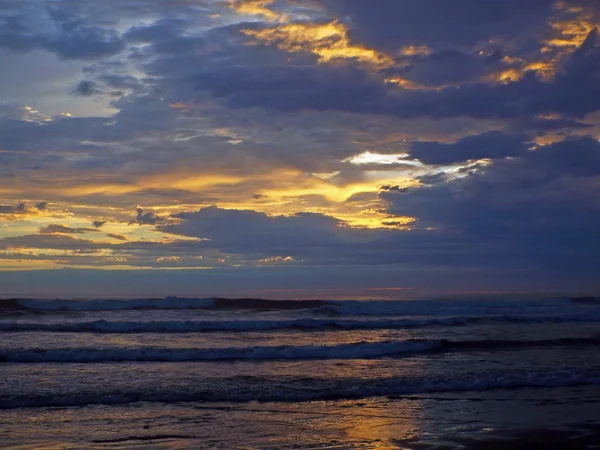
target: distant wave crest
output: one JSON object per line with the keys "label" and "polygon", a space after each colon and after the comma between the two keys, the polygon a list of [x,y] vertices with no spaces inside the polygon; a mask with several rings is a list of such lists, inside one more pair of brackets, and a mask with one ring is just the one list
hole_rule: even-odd
{"label": "distant wave crest", "polygon": [[572,312],[593,309],[600,304],[596,302],[576,302],[570,299],[520,300],[455,300],[449,301],[441,300],[393,301],[376,300],[366,301],[349,300],[337,301],[313,300],[270,300],[251,298],[189,298],[168,297],[164,298],[144,299],[51,300],[31,299],[0,299],[0,314],[13,312],[100,311],[127,310],[174,310],[195,309],[218,310],[295,310],[310,309],[315,315],[336,316],[367,316],[458,315],[519,314],[536,314],[556,312]]}
{"label": "distant wave crest", "polygon": [[319,308],[329,303],[319,300],[270,300],[251,298],[230,299],[226,298],[189,298],[167,297],[165,298],[137,299],[102,299],[80,300],[67,300],[59,299],[53,300],[31,299],[0,299],[0,311],[37,311],[41,312],[64,311],[102,311],[125,310],[171,310],[194,309],[227,310],[263,309],[268,310],[294,310],[312,308]]}

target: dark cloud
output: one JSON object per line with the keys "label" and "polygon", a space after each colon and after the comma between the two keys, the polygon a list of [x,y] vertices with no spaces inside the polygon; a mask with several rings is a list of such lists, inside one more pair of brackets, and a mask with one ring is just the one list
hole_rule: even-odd
{"label": "dark cloud", "polygon": [[144,212],[143,208],[137,207],[137,213],[135,221],[132,223],[136,223],[140,225],[155,225],[162,221],[162,218],[158,216],[153,212]]}
{"label": "dark cloud", "polygon": [[382,224],[386,226],[390,226],[401,227],[407,226],[408,225],[404,222],[398,221],[382,221]]}
{"label": "dark cloud", "polygon": [[21,202],[14,206],[10,205],[0,205],[0,214],[15,214],[24,213],[26,208],[25,202]]}
{"label": "dark cloud", "polygon": [[125,235],[114,233],[107,233],[107,236],[121,241],[128,241],[129,239]]}
{"label": "dark cloud", "polygon": [[94,242],[65,234],[37,234],[9,237],[0,239],[0,249],[12,249],[25,248],[46,249],[67,250],[80,253],[93,252],[99,251],[103,246]]}
{"label": "dark cloud", "polygon": [[408,192],[408,188],[402,188],[398,185],[385,185],[380,187],[380,190],[384,191],[395,192]]}
{"label": "dark cloud", "polygon": [[184,45],[186,41],[182,36],[187,27],[191,25],[189,22],[179,19],[163,19],[147,26],[143,26],[133,27],[124,34],[124,38],[131,42],[149,44],[153,44],[157,46],[154,50],[162,51],[166,45],[172,50],[181,50],[185,51],[189,49]]}
{"label": "dark cloud", "polygon": [[446,50],[434,51],[428,55],[419,55],[402,58],[402,65],[398,67],[393,67],[382,72],[388,77],[399,76],[420,86],[440,87],[478,81],[483,77],[511,67],[511,65],[502,61],[501,57],[497,61],[475,51],[469,52],[453,49],[444,49]]}
{"label": "dark cloud", "polygon": [[84,80],[77,85],[73,91],[73,95],[88,97],[101,93],[97,86],[97,83],[88,80]]}
{"label": "dark cloud", "polygon": [[116,31],[93,27],[77,25],[65,29],[65,33],[56,38],[51,40],[44,45],[47,50],[52,51],[63,58],[68,59],[80,59],[84,60],[116,55],[125,49],[125,44]]}
{"label": "dark cloud", "polygon": [[562,270],[570,270],[569,265],[587,270],[599,263],[597,252],[590,250],[599,246],[600,208],[597,199],[600,193],[597,182],[600,176],[600,144],[596,139],[574,138],[527,152],[520,157],[498,161],[491,165],[477,170],[467,177],[412,189],[407,193],[382,192],[380,196],[390,204],[387,213],[417,217],[420,228],[433,228],[464,242],[470,248],[487,248],[490,254],[497,253],[505,261],[520,261],[529,264],[551,265]]}
{"label": "dark cloud", "polygon": [[292,216],[277,216],[271,217],[266,214],[249,210],[228,210],[215,207],[208,207],[195,212],[186,212],[173,215],[174,219],[179,219],[180,223],[161,226],[160,229],[165,232],[204,239],[210,239],[208,245],[227,253],[256,253],[270,255],[288,256],[290,252],[295,254],[304,247],[329,246],[331,242],[339,241],[336,234],[344,223],[334,218],[326,215],[307,213],[299,213]]}
{"label": "dark cloud", "polygon": [[350,228],[345,222],[327,215],[311,213],[299,213],[289,216],[273,216],[249,210],[228,210],[215,207],[208,207],[197,211],[176,214],[172,217],[180,222],[158,227],[159,231],[201,239],[188,245],[188,252],[216,249],[226,255],[233,255],[245,261],[259,262],[265,259],[279,257],[283,258],[290,257],[294,263],[311,264],[339,263],[344,264],[384,264],[392,260],[398,262],[406,256],[393,255],[381,256],[381,250],[386,245],[396,245],[389,239],[388,230],[370,230],[359,228]]}
{"label": "dark cloud", "polygon": [[444,172],[437,172],[439,173],[430,174],[416,177],[420,182],[421,183],[425,185],[432,185],[445,182],[448,181],[448,175]]}
{"label": "dark cloud", "polygon": [[259,106],[286,111],[309,109],[324,111],[331,110],[342,110],[352,112],[362,112],[366,105],[383,101],[386,89],[378,80],[374,79],[366,72],[348,67],[335,67],[272,66],[268,67],[227,67],[199,74],[195,80],[197,88],[210,90],[214,96],[225,98],[231,106],[246,107]]}
{"label": "dark cloud", "polygon": [[80,227],[74,228],[66,225],[60,224],[50,224],[39,229],[39,234],[52,234],[56,233],[65,234],[84,234],[84,233],[96,231],[94,228],[90,228]]}
{"label": "dark cloud", "polygon": [[117,89],[130,89],[135,90],[140,88],[142,84],[139,79],[135,77],[130,75],[108,74],[103,74],[98,78],[103,82],[112,88]]}
{"label": "dark cloud", "polygon": [[12,216],[13,215],[25,215],[30,214],[34,215],[46,209],[46,202],[42,202],[37,204],[33,207],[28,207],[25,202],[19,202],[15,205],[0,204],[0,215]]}
{"label": "dark cloud", "polygon": [[542,27],[547,27],[554,0],[532,0],[525,3],[518,0],[507,0],[500,2],[483,2],[476,0],[461,0],[450,2],[443,0],[426,0],[417,2],[410,0],[375,0],[368,2],[360,0],[321,0],[334,14],[349,17],[351,25],[351,38],[357,42],[392,52],[403,46],[418,43],[433,45],[445,44],[470,45],[493,38],[526,39],[532,31],[537,31]]}
{"label": "dark cloud", "polygon": [[572,137],[559,142],[538,149],[527,153],[523,159],[524,163],[531,167],[545,174],[548,178],[553,179],[560,177],[592,177],[600,175],[600,143],[597,139],[589,137],[576,138]]}
{"label": "dark cloud", "polygon": [[94,228],[100,228],[104,225],[105,225],[107,221],[93,221],[92,224]]}
{"label": "dark cloud", "polygon": [[530,119],[523,117],[514,123],[514,128],[518,130],[524,130],[536,132],[543,134],[544,132],[553,131],[583,130],[590,127],[592,125],[583,123],[575,119],[563,118],[545,118],[535,117]]}
{"label": "dark cloud", "polygon": [[470,160],[503,158],[523,155],[531,145],[524,136],[497,132],[489,132],[484,134],[466,137],[453,144],[447,144],[436,142],[414,142],[409,145],[409,153],[411,157],[420,160],[423,164],[434,165],[449,165]]}
{"label": "dark cloud", "polygon": [[39,16],[43,9],[28,8],[25,4],[20,13],[12,14],[0,13],[0,46],[15,51],[30,51],[36,49],[42,49],[52,52],[65,59],[95,59],[115,55],[119,53],[125,49],[125,43],[114,29],[104,28],[91,24],[84,19],[64,9],[48,8],[48,12],[58,28],[58,32],[48,32],[34,24],[40,20]]}

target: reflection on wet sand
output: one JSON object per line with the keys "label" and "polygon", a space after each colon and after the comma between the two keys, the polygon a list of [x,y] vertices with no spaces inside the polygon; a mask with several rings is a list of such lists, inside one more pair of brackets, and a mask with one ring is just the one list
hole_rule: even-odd
{"label": "reflection on wet sand", "polygon": [[0,411],[0,436],[7,447],[36,448],[146,448],[169,449],[204,448],[282,449],[364,449],[445,450],[459,448],[470,450],[521,449],[583,449],[600,443],[600,426],[591,423],[597,417],[600,389],[573,389],[562,390],[562,401],[556,390],[534,391],[496,391],[495,396],[465,394],[413,397],[401,399],[374,398],[367,400],[288,403],[227,403],[134,404],[123,406],[107,406]]}

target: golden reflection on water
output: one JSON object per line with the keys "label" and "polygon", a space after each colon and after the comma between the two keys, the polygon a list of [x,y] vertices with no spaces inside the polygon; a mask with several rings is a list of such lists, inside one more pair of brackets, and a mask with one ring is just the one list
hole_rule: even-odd
{"label": "golden reflection on water", "polygon": [[409,408],[403,401],[401,410],[391,413],[388,406],[384,411],[381,407],[381,400],[366,400],[363,407],[353,407],[357,415],[348,421],[351,425],[347,430],[349,441],[368,442],[372,443],[371,447],[379,450],[398,449],[401,442],[411,441],[419,436],[418,416],[420,410],[418,402],[412,402]]}
{"label": "golden reflection on water", "polygon": [[[350,441],[369,442],[369,448],[375,448],[379,450],[395,449],[404,448],[401,443],[412,441],[420,436],[420,424],[423,414],[421,401],[417,400],[398,402],[398,410],[391,410],[389,400],[380,398],[368,398],[357,402],[350,403],[341,417],[345,427],[347,435]],[[378,372],[378,377],[387,378],[403,377],[408,375],[412,377],[425,376],[428,371],[423,358],[407,358],[402,360],[402,364],[389,364],[387,370],[382,368],[385,364],[385,360],[364,360],[360,361],[361,372],[364,372],[364,378],[369,378],[372,372]],[[417,330],[404,329],[392,336],[394,340],[407,340],[420,338]],[[357,361],[353,361],[352,368],[353,374],[348,376],[356,376],[356,365]]]}

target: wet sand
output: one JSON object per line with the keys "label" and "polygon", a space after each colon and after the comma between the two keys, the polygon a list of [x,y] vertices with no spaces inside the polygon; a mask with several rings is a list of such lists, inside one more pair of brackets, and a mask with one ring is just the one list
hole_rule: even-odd
{"label": "wet sand", "polygon": [[600,424],[597,412],[600,404],[600,389],[586,389],[496,391],[474,396],[470,393],[466,395],[409,397],[393,400],[382,398],[350,401],[257,403],[136,403],[128,405],[0,410],[0,438],[3,448],[62,448],[67,449],[100,448],[142,449],[151,448],[171,450],[205,448],[282,450],[286,449],[337,450],[346,449],[399,450],[578,450],[600,448]]}
{"label": "wet sand", "polygon": [[600,448],[600,424],[589,423],[571,426],[560,429],[543,429],[528,431],[523,431],[512,434],[494,434],[485,437],[481,436],[470,438],[454,438],[450,436],[441,438],[438,442],[423,443],[418,441],[398,443],[407,450],[445,450],[454,449],[477,450],[578,450]]}

